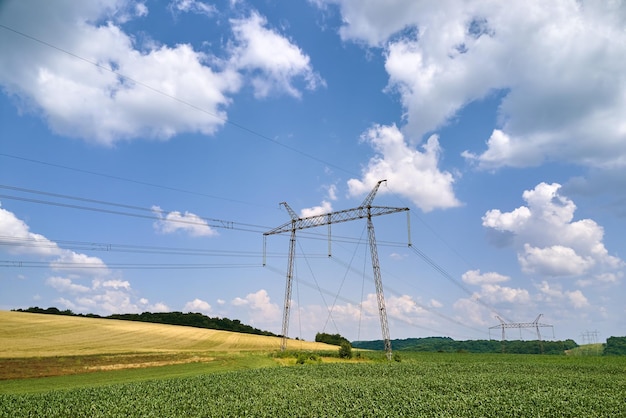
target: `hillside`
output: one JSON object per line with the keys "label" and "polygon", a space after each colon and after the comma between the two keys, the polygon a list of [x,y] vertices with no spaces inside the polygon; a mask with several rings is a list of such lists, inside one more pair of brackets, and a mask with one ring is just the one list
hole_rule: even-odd
{"label": "hillside", "polygon": [[198,328],[202,328],[262,335],[271,336],[278,336],[270,332],[258,329],[242,323],[238,320],[232,320],[227,318],[213,317],[213,318],[200,313],[184,312],[162,312],[150,313],[152,312],[117,314],[113,314],[105,317],[95,314],[90,314],[75,313],[70,310],[60,310],[55,307],[50,307],[46,309],[35,307],[31,307],[27,309],[16,309],[13,311],[23,312],[83,317],[126,320],[165,324],[190,326]]}
{"label": "hillside", "polygon": [[[36,357],[134,353],[215,352],[270,351],[279,350],[281,338],[180,326],[119,320],[0,311],[0,358]],[[319,343],[296,340],[289,340],[287,349],[300,350],[336,350],[335,346]]]}

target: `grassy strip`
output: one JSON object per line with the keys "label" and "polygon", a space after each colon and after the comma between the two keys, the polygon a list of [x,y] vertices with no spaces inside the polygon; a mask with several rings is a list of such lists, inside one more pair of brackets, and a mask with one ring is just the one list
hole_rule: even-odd
{"label": "grassy strip", "polygon": [[61,375],[47,377],[14,379],[0,381],[0,394],[20,394],[46,392],[54,390],[65,390],[89,387],[98,387],[117,384],[187,377],[247,369],[274,367],[281,365],[267,354],[250,354],[218,353],[210,362],[190,362],[178,364],[172,364],[155,367],[132,368],[96,371],[88,373]]}

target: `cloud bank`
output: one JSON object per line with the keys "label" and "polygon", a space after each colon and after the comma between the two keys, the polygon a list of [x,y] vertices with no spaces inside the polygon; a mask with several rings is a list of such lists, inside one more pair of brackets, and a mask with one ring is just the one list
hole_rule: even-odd
{"label": "cloud bank", "polygon": [[[0,86],[13,97],[24,112],[35,112],[45,119],[55,133],[109,146],[121,141],[139,138],[165,140],[181,133],[214,134],[228,119],[226,110],[232,101],[232,96],[250,82],[258,98],[280,93],[300,98],[300,88],[293,83],[296,78],[304,80],[304,88],[313,90],[323,85],[323,79],[312,69],[309,57],[283,35],[267,26],[266,20],[253,10],[248,17],[231,20],[233,36],[224,50],[225,57],[217,57],[198,50],[189,44],[164,45],[155,41],[142,45],[123,30],[122,24],[149,14],[147,7],[142,1],[105,0],[87,3],[63,0],[53,3],[42,1],[35,4],[15,1],[4,4],[0,22],[14,30],[3,29],[0,38]],[[169,6],[172,11],[200,13],[210,17],[214,9],[205,3],[196,1],[176,1]]]}
{"label": "cloud bank", "polygon": [[626,162],[626,74],[623,70],[626,64],[626,4],[619,2],[560,0],[548,2],[536,0],[503,3],[497,0],[418,2],[407,0],[394,1],[392,8],[387,2],[351,0],[318,0],[316,5],[335,5],[344,23],[338,32],[344,41],[355,42],[383,50],[386,58],[385,67],[389,76],[388,90],[399,94],[405,110],[406,130],[413,138],[419,138],[446,125],[468,104],[494,94],[501,95],[498,111],[500,120],[489,138],[485,138],[486,150],[468,150],[462,154],[481,169],[495,169],[506,166],[523,167],[538,165],[547,160],[560,160],[593,167],[623,167]]}

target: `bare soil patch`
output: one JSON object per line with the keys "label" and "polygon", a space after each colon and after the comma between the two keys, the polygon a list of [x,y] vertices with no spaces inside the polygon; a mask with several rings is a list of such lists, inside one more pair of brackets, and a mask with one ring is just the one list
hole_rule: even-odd
{"label": "bare soil patch", "polygon": [[0,359],[0,380],[58,376],[108,370],[116,370],[155,367],[178,364],[211,362],[216,358],[203,355],[183,353],[175,354],[126,354],[104,355],[20,358]]}

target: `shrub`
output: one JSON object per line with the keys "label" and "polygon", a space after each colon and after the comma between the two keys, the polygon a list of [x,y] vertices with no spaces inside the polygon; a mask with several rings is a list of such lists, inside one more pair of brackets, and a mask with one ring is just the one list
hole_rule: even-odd
{"label": "shrub", "polygon": [[298,352],[296,358],[296,364],[318,363],[322,361],[321,360],[320,356],[314,353],[310,352]]}
{"label": "shrub", "polygon": [[352,358],[352,348],[350,343],[346,341],[345,341],[341,343],[339,350],[339,357],[341,358],[345,358],[349,359]]}

